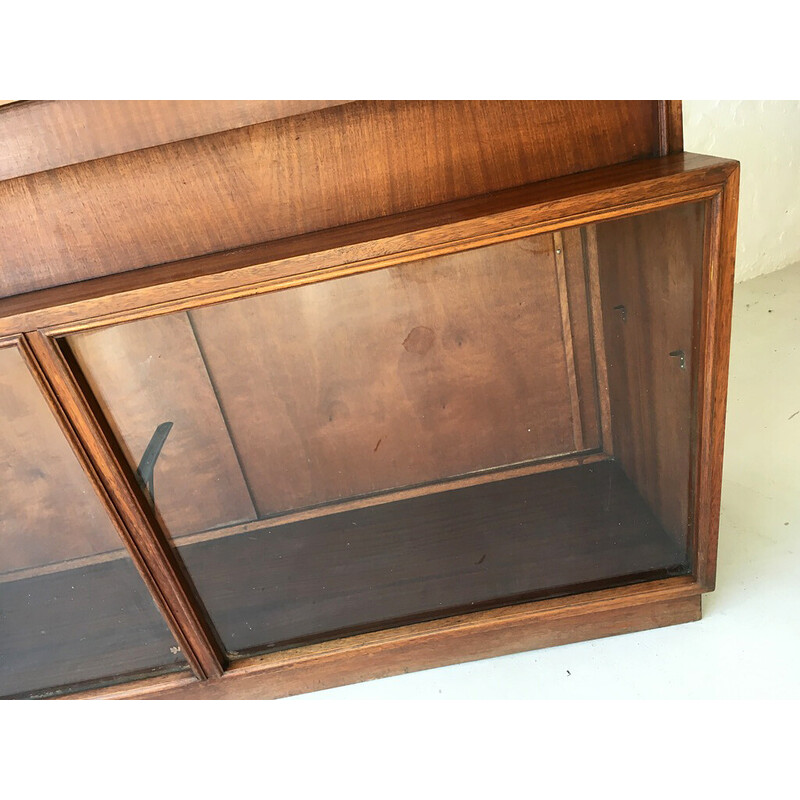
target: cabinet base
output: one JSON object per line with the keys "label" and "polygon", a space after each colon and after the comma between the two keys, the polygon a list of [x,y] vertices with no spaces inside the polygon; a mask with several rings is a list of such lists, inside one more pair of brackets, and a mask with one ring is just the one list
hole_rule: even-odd
{"label": "cabinet base", "polygon": [[195,681],[169,685],[165,679],[91,692],[97,698],[166,699],[271,699],[431,668],[699,620],[702,616],[700,588],[690,578],[678,578],[654,584],[525,604],[366,634],[234,662],[223,677],[202,682]]}

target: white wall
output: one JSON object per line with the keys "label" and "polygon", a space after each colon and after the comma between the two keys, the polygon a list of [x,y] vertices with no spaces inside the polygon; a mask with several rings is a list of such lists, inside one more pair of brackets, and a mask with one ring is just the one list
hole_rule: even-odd
{"label": "white wall", "polygon": [[800,101],[712,101],[684,100],[684,150],[737,159],[741,162],[741,175],[736,280],[740,281],[773,271],[800,261]]}

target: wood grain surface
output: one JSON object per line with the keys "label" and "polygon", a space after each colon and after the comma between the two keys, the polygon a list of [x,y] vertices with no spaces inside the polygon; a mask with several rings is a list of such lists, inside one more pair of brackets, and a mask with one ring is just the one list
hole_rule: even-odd
{"label": "wood grain surface", "polygon": [[659,155],[658,112],[655,101],[358,101],[301,115],[97,159],[0,182],[0,297],[322,230],[610,165]]}
{"label": "wood grain surface", "polygon": [[[571,335],[562,326],[553,238],[546,235],[468,251],[336,281],[329,281],[245,300],[192,310],[191,318],[260,516],[583,449],[579,413],[574,426],[570,392],[575,392],[575,370]],[[575,324],[584,332],[588,324],[585,316]]]}
{"label": "wood grain surface", "polygon": [[155,498],[158,511],[168,532],[173,536],[254,519],[255,511],[212,385],[187,314],[181,312],[69,337],[70,347],[122,448],[131,467],[136,468],[157,426],[165,421],[174,423],[155,466]]}
{"label": "wood grain surface", "polygon": [[0,111],[0,181],[60,167],[228,130],[339,105],[346,101],[282,100],[223,101],[193,100],[133,100],[121,101],[62,100],[58,101],[22,101]]}
{"label": "wood grain surface", "polygon": [[245,660],[233,666],[223,678],[202,683],[165,688],[162,683],[141,687],[133,697],[160,699],[266,699],[319,690],[351,683],[468,661],[699,620],[702,614],[701,599],[696,586],[677,578],[663,583],[618,590],[610,597],[605,592],[504,608],[392,629]]}
{"label": "wood grain surface", "polygon": [[697,346],[694,321],[699,312],[699,278],[703,265],[704,204],[691,204],[597,225],[598,256],[615,457],[645,498],[667,531],[680,543],[687,540],[689,522],[691,450],[692,446],[692,372]]}
{"label": "wood grain surface", "polygon": [[512,479],[287,524],[182,547],[179,552],[226,647],[233,652],[284,646],[416,620],[444,616],[467,609],[560,594],[686,572],[686,551],[674,545],[620,469],[608,461]]}
{"label": "wood grain surface", "polygon": [[36,693],[46,696],[63,691],[81,690],[152,674],[187,668],[185,658],[128,558],[109,563],[12,582],[0,583],[0,696]]}
{"label": "wood grain surface", "polygon": [[121,540],[57,423],[24,359],[16,347],[0,347],[0,574],[87,555],[119,550]]}

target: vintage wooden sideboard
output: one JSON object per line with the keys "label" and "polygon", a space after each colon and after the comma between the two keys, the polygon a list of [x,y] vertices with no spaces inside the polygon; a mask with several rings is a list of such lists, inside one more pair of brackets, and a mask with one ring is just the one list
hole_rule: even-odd
{"label": "vintage wooden sideboard", "polygon": [[0,697],[268,698],[467,660],[694,620],[701,615],[701,594],[714,588],[737,210],[738,163],[683,151],[681,107],[676,101],[394,101],[36,102],[0,106]]}

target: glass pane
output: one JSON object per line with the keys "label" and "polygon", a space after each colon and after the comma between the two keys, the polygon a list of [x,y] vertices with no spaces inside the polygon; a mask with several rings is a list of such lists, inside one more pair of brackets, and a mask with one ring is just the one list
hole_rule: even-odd
{"label": "glass pane", "polygon": [[704,205],[691,204],[597,225],[597,244],[613,446],[608,446],[616,464],[637,489],[671,539],[684,549],[687,545],[692,421],[692,385],[695,360],[694,323],[703,259]]}
{"label": "glass pane", "polygon": [[514,240],[365,273],[72,335],[68,345],[188,569],[224,643],[234,655],[473,609],[687,572],[694,287],[702,265],[703,206],[693,205],[590,227]]}
{"label": "glass pane", "polygon": [[8,347],[0,349],[0,696],[45,695],[116,682],[124,675],[142,676],[182,668],[186,663],[122,545],[119,537],[71,449],[18,350]]}

